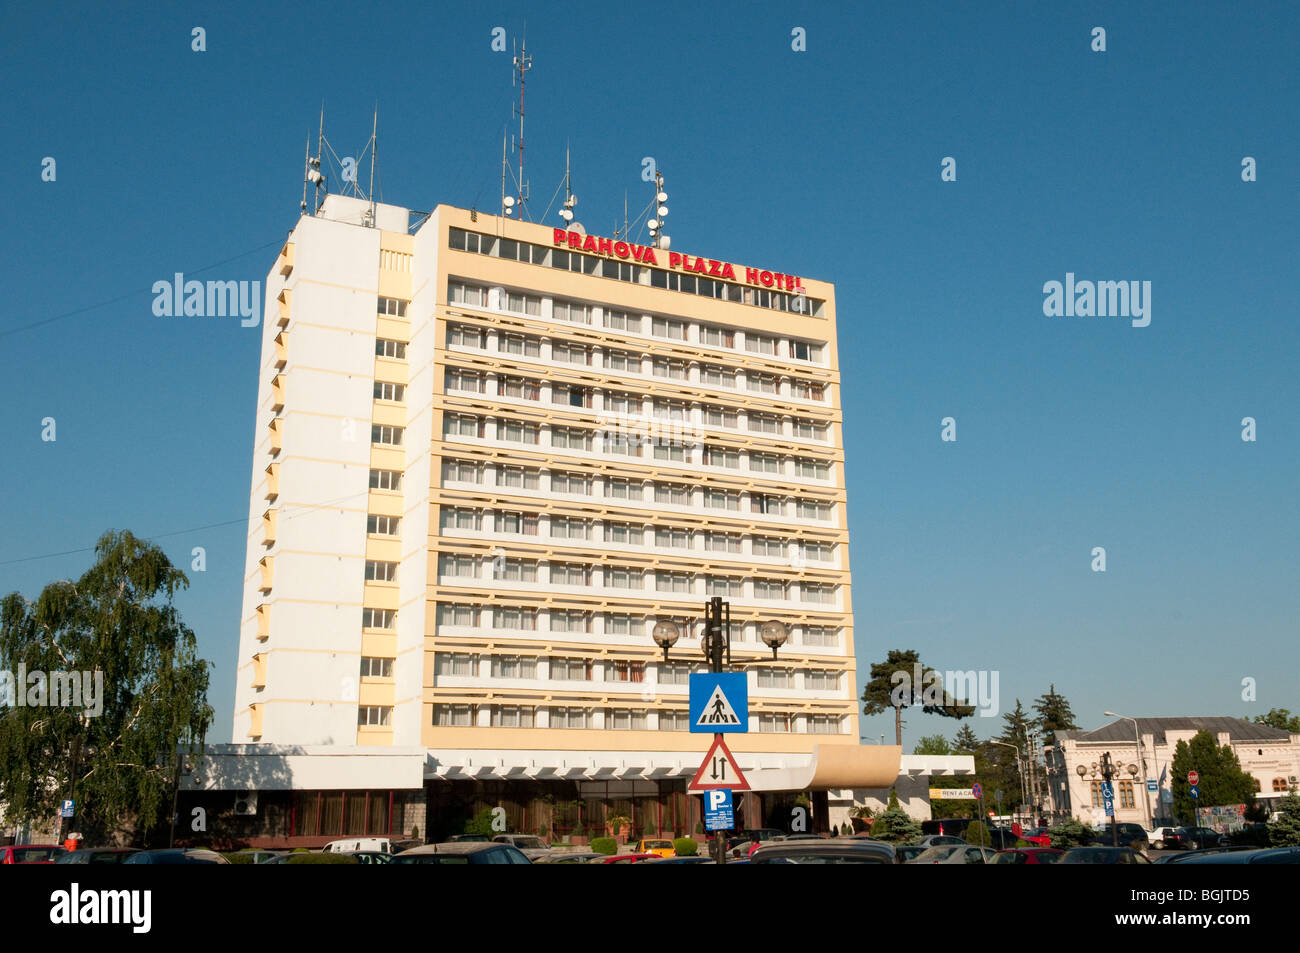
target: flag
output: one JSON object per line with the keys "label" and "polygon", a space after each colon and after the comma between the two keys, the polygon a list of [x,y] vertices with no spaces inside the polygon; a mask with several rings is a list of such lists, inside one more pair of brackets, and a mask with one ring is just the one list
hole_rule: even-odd
{"label": "flag", "polygon": [[1162,769],[1159,781],[1160,786],[1163,786],[1165,782],[1167,774],[1167,765]]}

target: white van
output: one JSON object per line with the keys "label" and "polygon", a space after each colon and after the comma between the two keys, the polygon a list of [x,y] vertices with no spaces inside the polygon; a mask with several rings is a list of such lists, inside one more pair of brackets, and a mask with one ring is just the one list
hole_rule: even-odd
{"label": "white van", "polygon": [[327,843],[321,850],[325,853],[345,853],[359,851],[374,851],[384,853],[392,853],[392,841],[387,838],[363,837],[338,840]]}

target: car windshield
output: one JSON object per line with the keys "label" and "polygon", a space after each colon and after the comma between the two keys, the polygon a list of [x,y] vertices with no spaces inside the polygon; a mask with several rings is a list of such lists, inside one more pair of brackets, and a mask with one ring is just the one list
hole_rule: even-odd
{"label": "car windshield", "polygon": [[526,836],[512,838],[512,842],[515,846],[523,848],[544,848],[548,845],[538,837],[534,836]]}
{"label": "car windshield", "polygon": [[15,848],[13,852],[15,863],[26,863],[53,860],[58,854],[62,852],[62,848],[54,847],[33,847],[29,848]]}
{"label": "car windshield", "polygon": [[663,849],[672,847],[672,842],[665,840],[650,840],[645,842],[646,849]]}
{"label": "car windshield", "polygon": [[930,847],[915,858],[919,861],[940,861],[949,857],[952,853],[958,849],[956,845],[947,845],[943,846]]}

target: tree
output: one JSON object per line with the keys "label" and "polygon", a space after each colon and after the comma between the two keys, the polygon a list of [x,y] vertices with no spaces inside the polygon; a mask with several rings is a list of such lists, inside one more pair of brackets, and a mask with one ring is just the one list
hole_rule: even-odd
{"label": "tree", "polygon": [[1256,715],[1254,722],[1285,730],[1291,733],[1300,733],[1300,716],[1293,716],[1288,709],[1271,709],[1266,715]]}
{"label": "tree", "polygon": [[1073,847],[1087,845],[1092,841],[1092,834],[1086,826],[1076,819],[1070,818],[1049,829],[1048,834],[1051,847],[1058,849],[1067,850]]}
{"label": "tree", "polygon": [[874,838],[895,843],[905,843],[919,838],[921,831],[920,825],[902,809],[895,789],[891,788],[887,808],[873,822],[870,829],[870,835]]}
{"label": "tree", "polygon": [[[1193,820],[1196,808],[1240,804],[1253,805],[1255,793],[1255,783],[1253,777],[1242,770],[1237,756],[1228,745],[1220,746],[1208,731],[1198,731],[1189,744],[1184,740],[1177,743],[1171,765],[1171,785],[1174,797],[1174,811],[1176,816]],[[1187,775],[1193,769],[1199,774],[1197,799],[1191,798]]]}
{"label": "tree", "polygon": [[1034,702],[1032,707],[1036,713],[1034,724],[1044,736],[1046,744],[1051,745],[1055,743],[1055,732],[1059,730],[1070,730],[1079,728],[1068,701],[1064,696],[1055,692],[1054,684],[1050,684],[1048,693],[1042,696]]}
{"label": "tree", "polygon": [[1280,818],[1268,827],[1271,846],[1300,846],[1300,795],[1293,786],[1287,795],[1281,799],[1279,804]]}
{"label": "tree", "polygon": [[980,741],[969,725],[962,725],[954,738],[952,747],[955,753],[966,754],[974,753],[980,747]]}
{"label": "tree", "polygon": [[186,744],[191,754],[200,754],[214,712],[206,700],[210,663],[197,657],[195,634],[181,619],[172,599],[189,582],[159,548],[126,532],[109,531],[97,541],[95,563],[75,582],[64,580],[48,584],[33,603],[15,591],[0,601],[0,669],[12,673],[25,668],[27,684],[0,685],[0,696],[25,691],[25,706],[6,708],[0,718],[0,782],[10,823],[44,822],[52,816],[59,797],[75,799],[77,827],[93,839],[127,825],[146,830],[171,813],[178,745]]}
{"label": "tree", "polygon": [[889,650],[885,662],[871,664],[870,679],[865,686],[862,698],[865,715],[878,715],[892,708],[895,713],[896,744],[902,747],[902,710],[906,707],[920,706],[925,713],[957,718],[968,717],[974,713],[974,707],[961,705],[943,689],[941,672],[923,667],[916,650]]}
{"label": "tree", "polygon": [[914,755],[924,755],[945,756],[953,754],[952,746],[943,735],[923,736],[914,748]]}

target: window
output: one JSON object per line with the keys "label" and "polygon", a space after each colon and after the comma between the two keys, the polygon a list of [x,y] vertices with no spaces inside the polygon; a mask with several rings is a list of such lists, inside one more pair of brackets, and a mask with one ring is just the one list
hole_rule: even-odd
{"label": "window", "polygon": [[751,333],[747,333],[744,342],[745,350],[754,353],[769,355],[774,355],[776,351],[776,339],[772,337]]}
{"label": "window", "polygon": [[705,406],[704,411],[704,421],[706,425],[713,427],[721,427],[735,429],[738,425],[738,418],[736,413],[719,407]]}
{"label": "window", "polygon": [[657,358],[653,360],[652,371],[654,377],[676,380],[687,380],[687,365],[685,361],[662,358]]}
{"label": "window", "polygon": [[550,585],[583,586],[590,586],[591,574],[591,568],[585,564],[575,563],[563,563],[551,562],[550,567]]}
{"label": "window", "polygon": [[731,348],[735,348],[735,338],[733,330],[705,325],[701,327],[701,343],[709,346]]}
{"label": "window", "polygon": [[630,352],[617,350],[606,350],[604,357],[604,365],[606,369],[638,374],[642,373],[641,358],[637,355]]}
{"label": "window", "polygon": [[837,631],[832,627],[809,626],[803,626],[801,630],[801,641],[804,646],[818,646],[833,647],[838,644]]}
{"label": "window", "polygon": [[689,593],[691,589],[691,577],[689,573],[656,571],[656,592]]}
{"label": "window", "polygon": [[691,533],[686,529],[656,528],[654,532],[654,544],[658,547],[686,549],[691,548]]}
{"label": "window", "polygon": [[474,606],[461,604],[439,603],[437,611],[437,621],[439,626],[478,627],[480,619],[478,607]]}
{"label": "window", "polygon": [[669,663],[659,662],[658,667],[658,679],[660,683],[671,685],[689,685],[689,675],[695,670],[691,665],[683,663]]}
{"label": "window", "polygon": [[637,435],[613,429],[603,431],[603,447],[605,453],[637,457],[641,456],[642,441]]}
{"label": "window", "polygon": [[567,406],[575,408],[590,408],[592,404],[592,388],[581,386],[565,384],[554,384],[552,390],[552,404]]}
{"label": "window", "polygon": [[827,521],[831,515],[830,505],[812,500],[796,499],[796,514],[798,518]]}
{"label": "window", "polygon": [[791,339],[790,344],[790,355],[792,359],[804,361],[820,362],[822,358],[822,345]]}
{"label": "window", "polygon": [[473,725],[473,714],[469,705],[458,705],[437,704],[433,705],[433,725],[443,727],[468,727]]}
{"label": "window", "polygon": [[382,581],[389,582],[397,580],[398,563],[387,561],[367,560],[365,564],[365,580],[370,581]]}
{"label": "window", "polygon": [[605,572],[605,585],[610,588],[631,589],[644,589],[643,576],[643,571],[638,569],[632,569],[616,567],[606,567]]}
{"label": "window", "polygon": [[641,637],[645,632],[645,620],[641,617],[624,614],[609,613],[605,615],[605,634]]}
{"label": "window", "polygon": [[751,432],[770,433],[781,433],[780,418],[773,415],[750,412],[747,417],[748,428]]}
{"label": "window", "polygon": [[795,458],[794,462],[796,475],[803,478],[824,480],[829,479],[829,464],[825,462],[806,458]]}
{"label": "window", "polygon": [[375,444],[398,446],[402,445],[403,428],[384,425],[372,425],[371,442]]}
{"label": "window", "polygon": [[541,315],[541,297],[514,292],[507,292],[503,297],[502,306],[503,310],[521,315],[536,316]]}
{"label": "window", "polygon": [[636,333],[641,333],[642,324],[640,315],[630,315],[626,312],[606,309],[602,320],[605,328]]}
{"label": "window", "polygon": [[443,531],[458,530],[476,532],[482,529],[481,512],[473,508],[461,507],[442,507],[440,524]]}
{"label": "window", "polygon": [[591,681],[593,663],[591,659],[578,657],[550,657],[550,676],[552,680]]}
{"label": "window", "polygon": [[454,391],[460,391],[474,393],[483,393],[485,389],[485,375],[481,372],[465,370],[457,368],[448,368],[445,373],[444,381],[445,390],[449,392]]}
{"label": "window", "polygon": [[591,324],[592,311],[589,305],[557,300],[553,303],[553,319],[558,320],[584,324]]}
{"label": "window", "polygon": [[404,397],[405,385],[387,382],[374,381],[374,399],[392,401],[402,401]]}
{"label": "window", "polygon": [[752,555],[780,558],[785,557],[785,540],[778,538],[755,535],[752,539]]}
{"label": "window", "polygon": [[476,578],[478,574],[478,557],[466,554],[457,554],[441,553],[439,557],[439,575],[454,578]]}
{"label": "window", "polygon": [[746,379],[747,387],[750,392],[769,394],[777,394],[779,389],[779,379],[772,375],[767,375],[754,372],[749,372]]}
{"label": "window", "polygon": [[558,427],[551,427],[551,447],[587,451],[592,450],[592,432],[576,428]]}
{"label": "window", "polygon": [[743,586],[742,580],[738,577],[710,576],[706,578],[706,596],[720,596],[726,598],[736,598],[742,596]]}
{"label": "window", "polygon": [[441,676],[473,677],[478,674],[478,656],[466,653],[451,653],[437,652],[435,656],[435,674]]}
{"label": "window", "polygon": [[822,383],[796,379],[792,379],[792,393],[794,397],[804,399],[818,401],[824,401],[825,397],[824,385]]}
{"label": "window", "polygon": [[592,629],[592,613],[579,610],[551,609],[549,614],[551,631],[561,632],[590,633]]}
{"label": "window", "polygon": [[605,720],[605,728],[612,730],[646,730],[648,726],[648,716],[644,710],[618,709],[607,709]]}
{"label": "window", "polygon": [[1127,781],[1121,780],[1118,784],[1119,788],[1120,804],[1120,808],[1132,808],[1136,806],[1134,795],[1134,785],[1132,781]]}
{"label": "window", "polygon": [[454,440],[458,438],[483,438],[485,434],[485,419],[472,415],[448,413],[444,415],[444,439]]}
{"label": "window", "polygon": [[487,291],[486,287],[466,284],[452,280],[449,284],[448,303],[466,305],[471,307],[482,308],[487,307]]}
{"label": "window", "polygon": [[632,481],[625,479],[612,478],[605,481],[605,496],[610,498],[629,499],[641,499],[641,493],[640,484],[633,488]]}
{"label": "window", "polygon": [[540,338],[515,334],[505,334],[501,336],[499,348],[502,353],[531,357],[540,357]]}
{"label": "window", "polygon": [[539,443],[539,425],[511,419],[498,418],[497,438],[502,441],[522,444],[535,445]]}
{"label": "window", "polygon": [[770,494],[750,493],[751,513],[777,515],[783,513],[783,507],[781,499]]}
{"label": "window", "polygon": [[705,465],[721,467],[732,469],[738,469],[740,464],[740,455],[738,451],[711,446],[705,446],[703,452],[703,461]]}
{"label": "window", "polygon": [[380,535],[395,536],[399,535],[400,517],[395,517],[370,514],[367,520],[367,532],[371,535]]}
{"label": "window", "polygon": [[762,579],[755,579],[753,585],[755,598],[766,599],[786,599],[786,585],[782,580]]}
{"label": "window", "polygon": [[376,356],[398,359],[405,359],[407,343],[389,339],[378,338],[376,341]]}
{"label": "window", "polygon": [[820,604],[833,604],[835,600],[835,586],[828,584],[821,584],[804,582],[802,586],[803,601]]}
{"label": "window", "polygon": [[661,317],[653,317],[651,323],[652,335],[673,340],[686,340],[686,330],[687,326],[685,322]]}
{"label": "window", "polygon": [[511,376],[498,376],[497,381],[497,395],[534,401],[540,400],[540,381],[533,379]]}
{"label": "window", "polygon": [[451,482],[458,482],[478,484],[483,483],[483,472],[482,465],[468,461],[453,459],[447,459],[443,461],[442,471],[444,483]]}
{"label": "window", "polygon": [[802,554],[804,559],[809,561],[826,562],[832,561],[834,557],[834,545],[827,543],[802,543]]}
{"label": "window", "polygon": [[767,733],[790,733],[792,730],[793,716],[787,713],[764,713],[759,715],[759,731]]}
{"label": "window", "polygon": [[741,535],[715,532],[707,532],[705,536],[705,549],[713,552],[741,553]]}
{"label": "window", "polygon": [[393,659],[389,658],[367,657],[362,657],[360,667],[360,677],[390,678],[393,676]]}
{"label": "window", "polygon": [[396,612],[392,610],[363,608],[362,628],[385,629],[394,629]]}
{"label": "window", "polygon": [[536,658],[511,655],[496,655],[491,657],[491,678],[513,678],[532,679],[536,678]]}
{"label": "window", "polygon": [[397,471],[371,469],[369,485],[371,489],[391,490],[395,491],[401,489],[401,482],[402,474]]}
{"label": "window", "polygon": [[581,345],[556,342],[552,348],[553,361],[572,364],[589,366],[592,362],[592,352],[590,348]]}
{"label": "window", "polygon": [[704,494],[704,506],[708,508],[735,511],[740,511],[740,492],[714,489],[705,489]]}
{"label": "window", "polygon": [[550,727],[554,728],[577,729],[585,729],[591,726],[590,714],[586,709],[576,708],[556,708],[550,709]]}
{"label": "window", "polygon": [[530,559],[508,558],[494,563],[494,579],[515,582],[536,582],[538,578],[538,561]]}
{"label": "window", "polygon": [[683,401],[664,399],[654,399],[652,412],[654,419],[664,421],[681,423],[686,421],[689,416],[689,404]]}
{"label": "window", "polygon": [[636,661],[616,660],[610,663],[610,680],[616,681],[640,683],[644,680],[645,662]]}
{"label": "window", "polygon": [[793,418],[793,435],[800,439],[823,440],[827,439],[827,428],[825,424],[821,424],[814,421],[800,418]]}
{"label": "window", "polygon": [[407,313],[407,308],[408,302],[403,300],[384,297],[377,298],[377,313],[381,315],[405,317]]}
{"label": "window", "polygon": [[495,514],[494,531],[500,533],[507,533],[536,536],[538,524],[538,514],[506,511],[499,511]]}
{"label": "window", "polygon": [[813,734],[840,734],[840,720],[839,716],[823,715],[809,715],[807,719],[807,732]]}
{"label": "window", "polygon": [[1273,792],[1278,793],[1285,793],[1289,791],[1290,786],[1286,778],[1282,777],[1276,777],[1272,779],[1271,786]]}
{"label": "window", "polygon": [[663,441],[656,440],[653,444],[653,457],[657,460],[676,462],[686,462],[686,448],[680,443],[675,440]]}
{"label": "window", "polygon": [[391,724],[392,707],[376,706],[358,706],[358,726],[387,726]]}
{"label": "window", "polygon": [[701,366],[701,383],[708,386],[732,388],[736,387],[736,376],[734,371],[719,366],[706,364]]}
{"label": "window", "polygon": [[809,690],[826,691],[837,691],[839,687],[839,673],[834,671],[820,670],[809,670],[805,676],[805,688]]}
{"label": "window", "polygon": [[1096,808],[1103,807],[1103,781],[1090,781],[1091,807]]}
{"label": "window", "polygon": [[683,711],[661,710],[659,714],[658,725],[659,730],[689,731],[689,714]]}
{"label": "window", "polygon": [[642,539],[642,530],[640,526],[629,523],[610,523],[604,524],[604,541],[620,543],[625,546],[640,546]]}
{"label": "window", "polygon": [[485,330],[466,325],[452,324],[448,326],[447,339],[448,347],[463,347],[477,349],[486,349],[487,337]]}
{"label": "window", "polygon": [[551,538],[587,540],[591,538],[591,525],[589,520],[577,518],[559,517],[553,517],[550,522]]}
{"label": "window", "polygon": [[522,631],[532,631],[536,629],[536,610],[531,608],[513,607],[497,607],[494,611],[494,625],[496,629]]}
{"label": "window", "polygon": [[759,668],[757,675],[757,685],[761,688],[789,689],[794,687],[793,673],[790,669],[778,668]]}
{"label": "window", "polygon": [[491,725],[495,727],[534,728],[534,708],[527,706],[507,706],[493,705],[491,709]]}
{"label": "window", "polygon": [[660,504],[668,504],[684,506],[690,505],[690,489],[687,485],[663,483],[654,483],[654,502]]}
{"label": "window", "polygon": [[534,490],[539,489],[540,470],[536,468],[531,468],[507,466],[499,466],[497,473],[497,486]]}
{"label": "window", "polygon": [[642,411],[642,401],[640,397],[617,392],[606,392],[604,399],[604,410],[622,414],[639,415]]}

